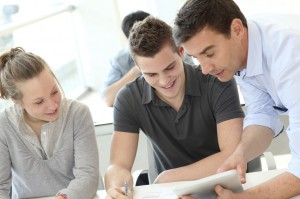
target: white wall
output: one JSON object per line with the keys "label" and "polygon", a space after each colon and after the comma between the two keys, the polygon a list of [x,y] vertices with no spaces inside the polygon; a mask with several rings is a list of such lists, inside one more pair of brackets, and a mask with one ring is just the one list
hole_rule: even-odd
{"label": "white wall", "polygon": [[109,58],[113,55],[116,50],[121,48],[122,42],[121,31],[119,27],[120,21],[114,0],[79,0],[78,6],[78,10],[80,17],[82,21],[82,27],[81,31],[83,42],[81,42],[83,46],[81,54],[85,56],[82,57],[85,78],[88,85],[89,86],[95,89],[99,89],[103,79],[107,71],[109,64]]}
{"label": "white wall", "polygon": [[[78,6],[80,15],[82,19],[82,24],[81,33],[83,37],[81,53],[84,55],[83,60],[85,78],[89,86],[97,90],[100,90],[109,68],[109,59],[120,49],[126,46],[127,42],[121,30],[120,26],[122,18],[128,13],[140,9],[144,10],[155,16],[157,16],[171,25],[172,24],[177,12],[185,1],[186,0],[128,0],[124,4],[125,0],[78,0]],[[295,14],[299,13],[300,1],[296,0],[235,0],[247,17],[252,16],[258,13],[288,13]]]}
{"label": "white wall", "polygon": [[299,14],[299,10],[300,2],[299,0],[250,0],[252,1],[246,0],[234,0],[239,6],[243,13],[247,16],[257,13],[276,13],[287,14],[285,13],[294,14]]}
{"label": "white wall", "polygon": [[[82,41],[79,41],[82,47],[80,53],[83,55],[82,60],[84,68],[83,74],[88,85],[89,86],[96,90],[100,90],[109,68],[109,59],[120,49],[127,45],[126,39],[121,30],[121,22],[123,18],[127,13],[141,9],[148,12],[153,15],[159,17],[169,23],[171,23],[177,11],[184,1],[185,0],[166,0],[162,1],[156,0],[128,0],[128,7],[124,8],[124,0],[78,0],[78,10],[81,20],[81,28],[79,27],[78,34],[81,34]],[[123,3],[120,7],[118,4],[119,1]]]}

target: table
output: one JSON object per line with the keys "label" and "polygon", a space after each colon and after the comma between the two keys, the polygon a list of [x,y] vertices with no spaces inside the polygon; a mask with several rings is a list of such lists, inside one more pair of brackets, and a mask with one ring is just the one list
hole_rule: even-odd
{"label": "table", "polygon": [[[284,170],[270,170],[268,171],[264,171],[248,173],[246,174],[247,182],[246,184],[243,184],[243,188],[246,189],[250,188],[266,181],[284,172]],[[168,191],[174,186],[184,182],[172,182],[174,183],[155,184],[142,186],[138,186],[134,188],[134,198],[137,199],[142,199],[145,194],[152,191],[154,192],[158,190],[163,190]],[[105,199],[106,193],[104,190],[99,190],[96,196],[92,199]],[[38,198],[41,199],[53,199],[53,197],[44,197],[42,198]],[[293,199],[300,199],[300,195],[292,198]],[[167,198],[171,199],[170,197]]]}

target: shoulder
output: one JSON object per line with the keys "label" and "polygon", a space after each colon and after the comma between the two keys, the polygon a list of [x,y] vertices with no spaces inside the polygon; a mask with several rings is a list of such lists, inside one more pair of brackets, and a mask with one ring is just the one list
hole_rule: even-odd
{"label": "shoulder", "polygon": [[127,56],[125,57],[130,56],[130,50],[128,48],[124,48],[120,50],[116,53],[116,57],[117,57]]}
{"label": "shoulder", "polygon": [[[11,132],[11,131],[15,131],[12,129],[17,129],[19,124],[19,118],[20,118],[15,112],[15,107],[13,106],[6,108],[5,109],[0,111],[0,128],[1,126],[0,133],[0,137],[10,135],[12,135]],[[8,132],[9,132],[11,133],[7,133]]]}
{"label": "shoulder", "polygon": [[125,59],[125,60],[129,60],[132,59],[131,56],[130,52],[128,48],[124,48],[124,49],[119,50],[115,55],[113,58],[113,60],[117,61],[121,61]]}
{"label": "shoulder", "polygon": [[121,50],[110,60],[111,66],[113,69],[117,69],[122,71],[123,74],[126,74],[135,64],[134,60],[132,58],[130,53],[128,49],[125,49]]}
{"label": "shoulder", "polygon": [[137,106],[141,104],[142,104],[143,95],[145,95],[145,91],[146,92],[150,91],[147,89],[151,89],[150,85],[148,84],[142,76],[140,76],[131,82],[126,84],[118,93],[116,97],[115,105],[125,106],[132,105]]}
{"label": "shoulder", "polygon": [[150,85],[145,81],[144,77],[140,76],[138,77],[132,81],[126,84],[120,91],[122,93],[126,95],[126,94],[130,94],[134,96],[138,96],[142,95],[143,92],[145,88],[145,86]]}
{"label": "shoulder", "polygon": [[84,112],[89,112],[89,107],[85,104],[83,104],[83,103],[76,100],[70,99],[63,99],[61,103],[61,108],[63,112],[71,112],[71,114],[79,114],[79,115],[83,113]]}

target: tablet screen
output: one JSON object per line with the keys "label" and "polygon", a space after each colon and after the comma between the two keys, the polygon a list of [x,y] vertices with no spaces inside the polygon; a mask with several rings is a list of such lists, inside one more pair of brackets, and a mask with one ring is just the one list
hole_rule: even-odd
{"label": "tablet screen", "polygon": [[173,190],[176,195],[180,197],[184,195],[194,195],[194,197],[204,199],[209,199],[213,198],[214,199],[216,197],[215,190],[214,192],[215,185],[219,184],[224,187],[224,188],[229,189],[234,192],[239,192],[243,190],[243,188],[239,178],[237,174],[236,170],[230,170],[228,171],[209,176],[198,180],[188,181],[179,185],[175,186]]}

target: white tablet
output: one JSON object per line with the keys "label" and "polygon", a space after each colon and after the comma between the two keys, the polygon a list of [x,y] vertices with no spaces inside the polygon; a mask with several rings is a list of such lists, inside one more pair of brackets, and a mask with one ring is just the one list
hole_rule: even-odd
{"label": "white tablet", "polygon": [[218,184],[222,186],[227,189],[229,189],[234,192],[239,192],[243,190],[243,188],[239,178],[237,174],[236,170],[230,170],[228,171],[209,176],[198,180],[188,181],[179,185],[175,186],[173,190],[176,195],[180,197],[184,195],[193,195],[197,198],[206,199],[215,198],[216,194],[214,190],[216,184],[217,185]]}

